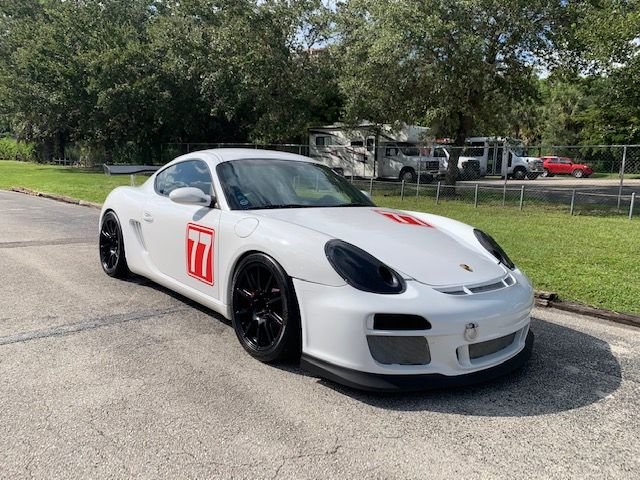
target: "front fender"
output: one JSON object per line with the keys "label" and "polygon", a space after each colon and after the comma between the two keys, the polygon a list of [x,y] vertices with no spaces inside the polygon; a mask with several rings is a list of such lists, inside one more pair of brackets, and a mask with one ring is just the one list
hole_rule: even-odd
{"label": "front fender", "polygon": [[[237,264],[244,255],[251,252],[261,252],[270,256],[280,264],[290,277],[327,286],[343,286],[347,283],[336,273],[327,260],[324,248],[326,244],[332,237],[307,228],[274,219],[248,213],[225,212],[221,219],[220,230],[220,245],[221,265],[224,269],[224,277],[227,281],[223,301],[229,304],[232,278]],[[258,224],[248,235],[235,227],[241,222],[246,223],[249,217]]]}

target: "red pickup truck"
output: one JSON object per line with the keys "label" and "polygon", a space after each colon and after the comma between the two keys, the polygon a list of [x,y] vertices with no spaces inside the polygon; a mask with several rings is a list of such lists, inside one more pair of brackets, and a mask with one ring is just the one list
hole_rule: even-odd
{"label": "red pickup truck", "polygon": [[572,175],[576,178],[589,177],[593,172],[592,168],[585,164],[576,163],[569,157],[547,156],[542,157],[544,170],[542,177],[549,177],[555,175]]}

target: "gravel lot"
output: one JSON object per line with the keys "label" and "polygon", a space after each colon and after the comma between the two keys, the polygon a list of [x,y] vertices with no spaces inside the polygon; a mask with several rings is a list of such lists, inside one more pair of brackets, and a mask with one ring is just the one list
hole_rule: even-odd
{"label": "gravel lot", "polygon": [[226,320],[138,277],[124,283],[103,275],[96,256],[97,210],[0,191],[0,478],[298,478],[503,478],[640,478],[640,330],[596,320],[541,310],[535,312],[536,349],[527,369],[484,386],[411,395],[369,395],[346,389],[304,374],[296,366],[267,366],[252,360],[241,348]]}

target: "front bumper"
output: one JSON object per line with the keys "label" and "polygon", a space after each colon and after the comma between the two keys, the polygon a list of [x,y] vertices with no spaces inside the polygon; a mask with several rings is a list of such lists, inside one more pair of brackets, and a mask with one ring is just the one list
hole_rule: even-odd
{"label": "front bumper", "polygon": [[493,367],[471,373],[454,376],[449,376],[435,373],[431,374],[404,375],[382,374],[368,373],[337,366],[310,356],[303,354],[301,360],[301,367],[313,374],[349,387],[372,392],[401,392],[422,391],[443,388],[467,386],[492,380],[521,368],[531,356],[534,340],[534,333],[529,330],[524,348],[515,356]]}
{"label": "front bumper", "polygon": [[[359,291],[349,286],[331,287],[295,279],[294,284],[299,301],[302,324],[302,365],[311,371],[345,384],[365,389],[384,390],[426,388],[430,385],[441,386],[472,383],[510,371],[526,360],[532,339],[529,333],[530,313],[533,306],[533,293],[531,285],[523,274],[517,270],[511,273],[516,282],[506,288],[466,295],[452,295],[412,280],[408,281],[406,291],[397,295],[380,295]],[[381,360],[372,349],[372,339],[398,344],[418,339],[428,346],[422,362]],[[415,315],[428,319],[430,327],[422,330],[395,330],[375,325],[376,314]],[[477,344],[499,342],[506,337],[514,339],[507,346],[481,355],[477,354]],[[469,323],[477,327],[474,337],[465,336]]]}

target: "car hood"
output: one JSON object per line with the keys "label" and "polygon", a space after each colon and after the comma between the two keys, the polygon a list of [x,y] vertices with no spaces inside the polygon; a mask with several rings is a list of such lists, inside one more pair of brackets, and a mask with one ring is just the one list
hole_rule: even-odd
{"label": "car hood", "polygon": [[[311,229],[352,244],[366,251],[403,275],[429,285],[441,286],[479,284],[505,277],[505,269],[496,261],[449,235],[436,225],[430,225],[404,213],[390,209],[362,207],[338,207],[336,208],[310,208],[267,210],[260,211],[259,215]],[[461,265],[469,266],[470,271]]]}

